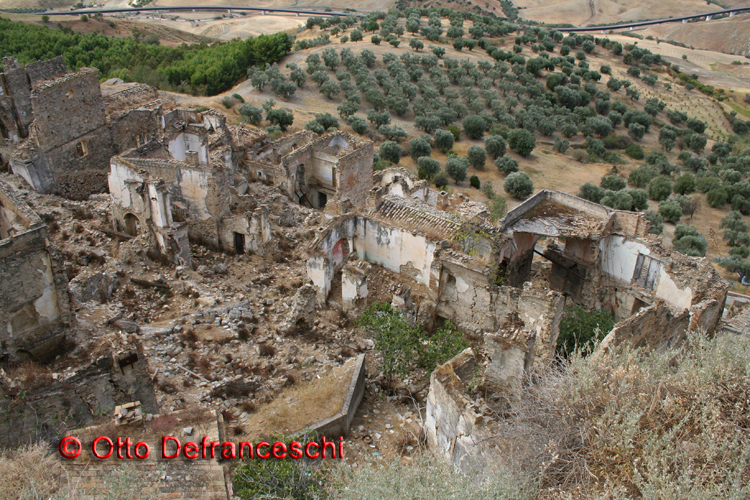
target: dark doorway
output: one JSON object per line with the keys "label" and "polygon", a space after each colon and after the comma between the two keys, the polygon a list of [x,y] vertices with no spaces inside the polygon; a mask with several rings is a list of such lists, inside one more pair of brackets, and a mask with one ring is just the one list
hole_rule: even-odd
{"label": "dark doorway", "polygon": [[126,214],[124,218],[125,226],[125,232],[129,235],[134,236],[138,236],[140,233],[140,224],[138,219],[135,215],[131,214]]}
{"label": "dark doorway", "polygon": [[327,194],[319,191],[318,196],[318,202],[319,208],[323,208],[326,206],[327,202]]}
{"label": "dark doorway", "polygon": [[245,235],[240,233],[234,232],[234,245],[236,254],[243,254],[245,250]]}

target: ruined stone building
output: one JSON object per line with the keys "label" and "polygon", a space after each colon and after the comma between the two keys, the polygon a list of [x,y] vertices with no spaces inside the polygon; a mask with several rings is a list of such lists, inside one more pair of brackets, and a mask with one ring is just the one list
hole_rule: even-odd
{"label": "ruined stone building", "polygon": [[[538,296],[529,300],[523,296],[529,289],[547,290],[547,315],[559,310],[550,307],[551,296],[581,304],[587,309],[604,309],[610,311],[618,322],[603,340],[600,348],[602,352],[619,343],[654,349],[680,344],[689,330],[713,331],[720,321],[729,285],[705,258],[689,257],[664,248],[654,239],[648,237],[648,223],[640,213],[618,211],[560,192],[541,191],[508,213],[502,221],[502,233],[513,245],[503,248],[502,263],[507,260],[506,250],[512,250],[507,268],[509,283],[524,283],[515,313],[496,330],[484,329],[481,353],[486,361],[483,366],[470,348],[432,373],[424,427],[429,445],[461,469],[466,470],[487,457],[498,444],[496,422],[484,415],[494,407],[520,397],[524,378],[536,361],[549,359],[554,352],[558,333],[557,326],[553,321],[546,337],[534,331],[526,317],[533,311],[533,318],[544,304]],[[466,394],[478,373],[482,373],[481,383],[491,396],[478,403]],[[447,304],[462,304],[461,293],[449,297]],[[543,260],[531,265],[535,253]],[[546,237],[545,246],[538,245],[540,237]],[[463,284],[464,294],[472,289]]]}
{"label": "ruined stone building", "polygon": [[110,157],[118,152],[147,142],[155,136],[162,105],[155,90],[145,85],[134,85],[103,98],[98,78],[98,69],[86,68],[70,73],[61,57],[33,63],[22,68],[15,59],[3,58],[5,72],[1,74],[0,111],[1,161],[8,161],[13,172],[23,177],[37,192],[46,193],[51,192],[73,199],[85,199],[88,195],[106,191]]}
{"label": "ruined stone building", "polygon": [[340,208],[327,207],[340,214],[350,206],[363,208],[367,205],[369,192],[372,187],[373,143],[344,132],[337,132],[319,137],[306,130],[277,140],[263,147],[246,152],[244,163],[249,180],[264,182],[279,187],[294,201],[311,208],[325,208],[331,200]]}
{"label": "ruined stone building", "polygon": [[[359,182],[361,177],[371,178],[372,158],[372,142],[364,143],[345,133],[337,132],[318,138],[309,131],[269,143],[265,133],[226,125],[223,116],[212,110],[201,112],[178,109],[162,115],[158,139],[112,158],[109,185],[116,230],[135,236],[145,231],[153,231],[161,252],[184,264],[190,264],[188,239],[233,253],[264,253],[272,237],[267,206],[247,194],[248,181],[261,180],[279,188],[295,201],[300,200],[288,190],[313,189],[324,189],[336,200],[363,203],[371,184]],[[260,159],[285,153],[276,163]],[[318,175],[326,175],[331,183],[327,184]]]}
{"label": "ruined stone building", "polygon": [[0,360],[16,362],[27,359],[44,360],[55,355],[65,338],[64,329],[72,320],[67,286],[68,282],[59,252],[49,245],[46,224],[17,196],[9,185],[0,180],[0,346],[2,353]]}

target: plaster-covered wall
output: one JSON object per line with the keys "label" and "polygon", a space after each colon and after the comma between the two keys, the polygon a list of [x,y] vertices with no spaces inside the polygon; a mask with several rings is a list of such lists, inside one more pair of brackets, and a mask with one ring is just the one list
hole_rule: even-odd
{"label": "plaster-covered wall", "polygon": [[[644,244],[621,236],[612,235],[600,241],[600,255],[602,271],[610,276],[627,283],[632,282],[639,254],[651,255],[651,249]],[[692,305],[693,297],[693,291],[689,286],[681,287],[673,280],[668,271],[668,263],[656,258],[660,263],[658,275],[653,287],[653,296],[664,300],[673,306],[682,309],[688,309]]]}
{"label": "plaster-covered wall", "polygon": [[384,226],[375,221],[364,218],[360,218],[357,223],[357,233],[354,243],[354,247],[359,257],[369,262],[381,265],[394,272],[405,272],[417,281],[430,287],[430,270],[434,257],[436,243],[428,240],[424,235],[414,233],[398,228]]}

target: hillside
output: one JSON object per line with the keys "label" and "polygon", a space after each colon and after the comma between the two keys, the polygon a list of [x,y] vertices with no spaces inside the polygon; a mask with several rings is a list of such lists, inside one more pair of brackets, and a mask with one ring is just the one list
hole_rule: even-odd
{"label": "hillside", "polygon": [[[383,57],[403,61],[421,61],[422,68],[394,95],[401,95],[410,84],[418,92],[411,104],[420,104],[420,97],[441,102],[452,95],[462,104],[487,119],[488,129],[499,120],[513,128],[519,123],[535,131],[537,146],[529,156],[524,157],[509,149],[506,156],[517,161],[519,170],[529,175],[536,189],[557,189],[575,194],[584,183],[599,185],[602,176],[613,173],[625,180],[642,165],[642,160],[631,158],[621,149],[613,148],[612,162],[588,153],[581,158],[581,151],[586,151],[585,127],[572,111],[555,108],[558,122],[550,132],[541,132],[543,118],[537,114],[529,124],[522,110],[536,111],[540,97],[530,103],[524,90],[512,85],[537,85],[543,92],[549,75],[561,73],[541,70],[538,78],[530,79],[527,71],[496,60],[482,48],[456,50],[448,38],[431,43],[421,33],[401,35],[397,48],[384,41],[377,45],[371,42],[372,33],[365,34],[362,41],[341,43],[343,37],[351,35],[352,27],[331,36],[331,44],[295,51],[278,63],[280,72],[288,77],[291,67],[299,66],[306,79],[302,87],[286,100],[273,93],[269,84],[258,90],[249,79],[223,94],[210,99],[173,95],[185,105],[217,107],[234,119],[240,120],[239,105],[226,109],[222,99],[235,93],[241,95],[248,105],[259,107],[271,97],[279,102],[277,106],[295,113],[292,130],[298,130],[320,113],[339,115],[339,108],[346,100],[345,94],[359,95],[361,102],[355,115],[365,120],[375,107],[367,100],[365,87],[341,84],[356,65],[346,68],[341,51],[361,55],[363,50],[371,51],[376,60],[368,70],[372,82],[388,97],[390,84],[382,78],[389,73]],[[663,153],[670,167],[665,171],[674,183],[683,172],[693,174],[677,156],[690,149],[686,145],[666,151],[659,143],[660,129],[671,124],[666,112],[679,112],[705,124],[707,142],[701,156],[706,159],[715,143],[732,139],[731,106],[742,109],[747,91],[750,87],[750,74],[745,66],[731,65],[737,57],[611,34],[606,43],[642,48],[661,58],[662,63],[639,68],[640,78],[627,73],[632,66],[600,45],[585,55],[586,68],[598,71],[603,65],[611,67],[611,75],[603,74],[598,82],[588,81],[597,99],[607,95],[612,103],[642,114],[649,99],[662,103],[663,110],[654,115],[654,124],[641,140],[637,141],[645,155]],[[730,249],[721,239],[720,221],[731,209],[729,204],[716,208],[709,206],[705,193],[693,193],[700,206],[692,217],[686,216],[681,221],[695,225],[708,240],[707,254],[712,257],[726,257]],[[410,139],[417,137],[426,129],[417,125],[414,109],[408,106],[401,115],[390,108],[390,125],[401,127],[408,136],[399,141],[404,155],[398,164],[417,172],[417,163],[408,153]],[[465,82],[455,80],[445,88],[442,95],[434,89],[435,82],[448,75],[446,61],[454,61],[470,71],[478,71],[470,64],[488,64],[501,72],[494,84],[483,83],[486,71]],[[497,50],[523,57],[525,65],[538,58],[532,41],[517,46],[520,51],[514,54],[514,39],[520,32],[510,32],[501,37],[485,37],[490,52]],[[495,193],[507,195],[503,188],[505,177],[488,157],[483,171],[469,167],[468,177],[475,174],[482,185],[492,183]],[[684,74],[697,74],[700,82],[713,86],[727,96],[722,103],[696,90],[686,88],[671,65],[677,65]],[[319,58],[315,72],[324,71],[315,77],[337,83],[340,92],[325,98],[307,70]],[[568,119],[576,124],[578,132],[568,138],[571,147],[563,153],[554,148],[556,140],[564,138],[560,128]],[[464,133],[451,149],[459,156],[466,156],[472,146],[484,147],[484,138],[470,140]],[[488,201],[487,195],[463,182],[449,184],[449,188],[478,201]],[[637,100],[627,97],[624,87],[615,93],[606,87],[610,79],[628,82],[638,93]],[[621,141],[622,146],[633,142],[623,124],[613,127],[609,142]],[[321,57],[334,49],[341,59],[335,69],[326,68]],[[330,32],[315,28],[298,34],[298,40],[313,40]],[[367,134],[379,145],[386,139],[371,122]],[[445,166],[447,155],[433,146],[431,156]],[[674,232],[674,225],[665,223],[664,236],[668,242]],[[658,82],[651,86],[641,78],[649,74],[656,76]],[[422,42],[425,47],[418,51],[408,45],[412,39]],[[430,53],[431,46],[446,51],[440,59]],[[550,59],[558,57],[562,43],[556,41]],[[647,208],[658,211],[659,200],[650,199]],[[338,116],[341,128],[352,130],[342,117]],[[468,32],[474,25],[467,20],[462,28]],[[456,116],[453,125],[461,127],[462,118]],[[399,74],[392,69],[390,75],[399,81]],[[509,208],[520,201],[509,199]],[[399,19],[399,25],[405,26],[406,19]],[[465,85],[473,87],[473,93],[466,90]],[[581,50],[579,45],[570,54]]]}

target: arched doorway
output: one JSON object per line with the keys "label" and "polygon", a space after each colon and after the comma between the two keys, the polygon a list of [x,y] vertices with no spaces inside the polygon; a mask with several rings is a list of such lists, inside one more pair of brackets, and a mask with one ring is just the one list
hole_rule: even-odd
{"label": "arched doorway", "polygon": [[125,215],[124,219],[125,227],[124,229],[126,234],[133,236],[138,236],[140,233],[140,223],[137,217],[133,214],[130,213]]}

